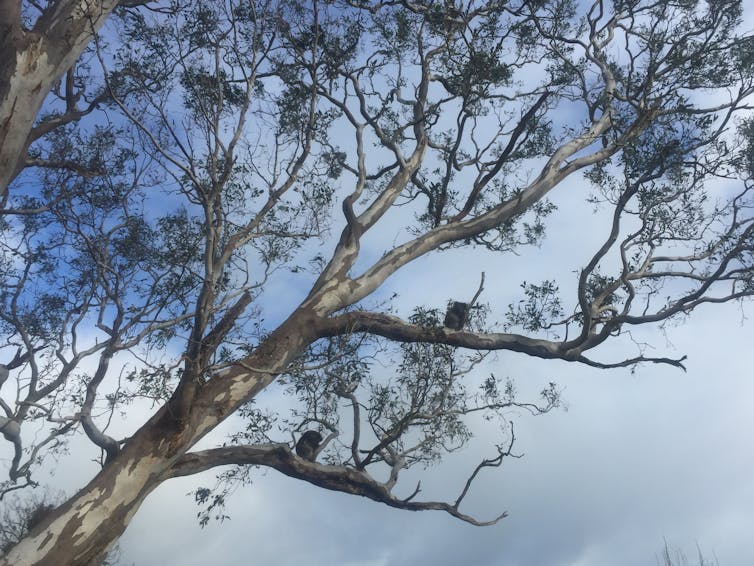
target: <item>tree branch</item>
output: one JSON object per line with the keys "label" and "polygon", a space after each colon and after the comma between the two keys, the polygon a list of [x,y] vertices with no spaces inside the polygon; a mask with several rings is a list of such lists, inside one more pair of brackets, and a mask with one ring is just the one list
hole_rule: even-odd
{"label": "tree branch", "polygon": [[396,508],[413,511],[434,510],[444,511],[457,518],[476,526],[493,525],[508,515],[505,511],[492,520],[481,521],[459,511],[457,504],[433,501],[425,502],[416,502],[394,496],[386,486],[372,478],[368,473],[350,468],[320,464],[296,457],[286,444],[269,444],[265,445],[223,447],[188,453],[179,458],[171,468],[164,473],[164,479],[191,475],[223,465],[251,465],[271,467],[288,476],[306,481],[321,488],[361,496]]}
{"label": "tree branch", "polygon": [[602,343],[605,339],[603,335],[591,334],[584,339],[580,337],[571,341],[559,342],[510,333],[488,333],[463,331],[452,331],[439,327],[424,327],[407,323],[400,318],[390,315],[361,311],[356,311],[342,314],[326,320],[318,325],[323,336],[332,336],[350,332],[366,332],[401,342],[419,342],[443,344],[477,350],[502,350],[513,351],[544,359],[558,359],[582,363],[595,367],[606,368],[627,367],[641,362],[664,363],[685,369],[681,363],[685,357],[679,359],[663,358],[650,358],[641,356],[613,363],[602,363],[594,361],[582,355],[586,351]]}

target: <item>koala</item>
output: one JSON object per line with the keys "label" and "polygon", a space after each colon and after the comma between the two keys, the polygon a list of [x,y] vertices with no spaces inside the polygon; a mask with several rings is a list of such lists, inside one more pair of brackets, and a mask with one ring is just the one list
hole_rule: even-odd
{"label": "koala", "polygon": [[309,430],[309,431],[304,432],[296,444],[295,451],[298,456],[313,462],[316,460],[318,449],[323,439],[322,435],[316,431]]}

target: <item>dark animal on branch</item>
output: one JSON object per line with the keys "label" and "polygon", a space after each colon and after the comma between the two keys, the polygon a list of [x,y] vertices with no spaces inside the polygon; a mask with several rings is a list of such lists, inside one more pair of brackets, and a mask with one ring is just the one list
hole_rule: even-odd
{"label": "dark animal on branch", "polygon": [[469,310],[469,305],[470,304],[456,301],[452,301],[448,307],[444,320],[444,326],[453,330],[461,330],[466,322]]}
{"label": "dark animal on branch", "polygon": [[470,311],[483,289],[485,275],[483,271],[481,278],[480,285],[476,293],[470,302],[466,303],[457,301],[451,301],[447,309],[443,324],[447,328],[458,331],[464,327],[467,321]]}
{"label": "dark animal on branch", "polygon": [[298,456],[310,461],[314,462],[317,455],[319,446],[323,439],[322,435],[316,431],[305,431],[298,441],[295,449]]}

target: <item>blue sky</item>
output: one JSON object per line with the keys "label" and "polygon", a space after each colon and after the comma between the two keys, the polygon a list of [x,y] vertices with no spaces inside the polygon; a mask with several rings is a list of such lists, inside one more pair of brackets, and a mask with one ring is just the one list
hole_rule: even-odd
{"label": "blue sky", "polygon": [[[328,492],[270,471],[256,474],[255,484],[236,493],[228,508],[230,520],[201,530],[196,526],[195,507],[187,493],[196,485],[191,478],[169,481],[147,500],[122,539],[123,558],[139,565],[178,563],[193,566],[211,562],[231,565],[252,563],[354,566],[430,564],[525,565],[580,566],[654,564],[664,539],[693,556],[696,544],[723,564],[754,564],[751,530],[754,505],[754,462],[750,433],[754,431],[751,328],[736,325],[740,313],[734,308],[725,307],[699,313],[693,322],[672,331],[675,348],[691,353],[688,373],[660,366],[639,368],[634,376],[626,370],[601,371],[559,362],[551,363],[506,354],[496,363],[518,377],[521,386],[555,377],[564,387],[568,410],[535,418],[523,416],[516,421],[517,448],[526,455],[484,475],[468,499],[466,511],[485,518],[507,509],[511,515],[493,527],[475,528],[437,512],[413,513],[394,510],[361,498]],[[456,455],[426,475],[423,484],[426,495],[455,495],[476,455],[467,452]]]}
{"label": "blue sky", "polygon": [[[168,481],[147,499],[121,540],[123,564],[143,566],[176,563],[191,566],[212,563],[229,565],[260,564],[330,566],[474,565],[525,566],[581,566],[654,564],[665,540],[694,557],[697,543],[708,557],[717,556],[721,565],[754,563],[751,526],[754,516],[754,452],[750,449],[754,420],[754,393],[751,306],[723,305],[698,309],[687,323],[675,325],[662,332],[656,328],[640,329],[634,337],[652,343],[656,355],[689,355],[687,373],[664,365],[640,365],[634,374],[626,369],[604,371],[559,361],[545,361],[503,352],[488,363],[490,371],[515,378],[522,397],[533,396],[552,379],[563,388],[566,408],[536,418],[526,414],[513,414],[521,459],[508,459],[501,468],[484,471],[467,499],[464,511],[483,519],[507,510],[511,515],[493,527],[472,527],[439,512],[403,512],[357,497],[328,492],[270,471],[258,471],[253,485],[237,490],[228,505],[229,520],[199,529],[191,491],[200,485],[213,486],[214,474]],[[444,256],[434,256],[390,282],[401,291],[399,310],[420,303],[441,305],[448,296],[465,296],[475,289],[481,268],[488,272],[484,299],[502,309],[518,290],[508,281],[543,273],[565,280],[573,276],[570,263],[579,259],[565,253],[588,234],[599,243],[601,219],[572,196],[579,184],[567,188],[544,245],[492,265],[480,254],[459,255],[458,276],[446,286],[434,284],[446,269]],[[466,451],[452,455],[441,464],[421,474],[425,498],[455,498],[467,474],[493,440],[482,436]],[[50,482],[71,491],[83,481],[81,460],[69,458],[60,461]],[[600,360],[616,360],[626,355],[625,345],[614,344],[600,350]],[[202,444],[220,443],[233,424],[227,422]]]}
{"label": "blue sky", "polygon": [[[674,357],[689,354],[686,373],[661,364],[606,371],[558,361],[543,361],[508,352],[496,355],[483,370],[516,379],[522,398],[531,398],[553,379],[562,387],[566,407],[536,418],[524,413],[514,415],[519,459],[508,459],[501,468],[484,471],[467,499],[464,511],[485,520],[506,509],[511,515],[493,527],[472,527],[439,512],[412,513],[393,509],[361,498],[328,492],[270,471],[257,471],[253,485],[237,490],[226,509],[231,519],[199,529],[191,491],[200,485],[213,485],[214,473],[168,481],[152,494],[137,513],[121,541],[122,564],[199,566],[209,563],[228,565],[387,566],[415,565],[582,566],[655,564],[664,539],[693,557],[697,544],[707,556],[716,556],[721,565],[754,564],[754,449],[754,371],[752,304],[711,306],[697,310],[685,324],[637,329],[634,339],[651,343],[654,355]],[[572,287],[577,270],[604,239],[607,218],[583,202],[589,187],[575,178],[553,194],[560,209],[550,218],[548,235],[542,246],[501,258],[479,253],[456,252],[423,259],[389,280],[383,292],[399,291],[398,313],[406,317],[416,304],[441,307],[450,298],[471,297],[483,270],[487,275],[483,300],[498,314],[519,297],[519,282],[555,278],[564,290]],[[469,448],[421,474],[425,498],[453,499],[492,439],[482,436]],[[72,493],[97,471],[76,449],[85,441],[74,439],[71,453],[38,475],[37,480]],[[374,257],[404,237],[397,222],[368,243],[363,255]],[[635,353],[626,341],[605,345],[594,358],[613,362]],[[232,425],[232,419],[203,441],[204,446],[222,442]],[[282,272],[276,275],[276,292],[286,295],[295,284]],[[129,415],[130,424],[141,424],[146,413],[135,407]],[[0,457],[9,459],[8,444],[2,443]],[[273,319],[286,313],[271,311]]]}

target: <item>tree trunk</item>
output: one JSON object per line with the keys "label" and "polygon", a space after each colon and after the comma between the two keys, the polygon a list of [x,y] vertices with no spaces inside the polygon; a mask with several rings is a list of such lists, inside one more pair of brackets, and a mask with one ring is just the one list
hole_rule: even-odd
{"label": "tree trunk", "polygon": [[[2,566],[49,566],[70,565],[87,566],[100,563],[103,555],[118,539],[146,496],[159,485],[159,474],[170,465],[170,460],[158,455],[162,443],[157,441],[149,442],[143,438],[138,442],[131,442],[120,456],[105,467],[87,486],[55,511],[4,556],[0,560]],[[157,429],[153,424],[150,428],[153,436]]]}
{"label": "tree trunk", "polygon": [[4,201],[8,185],[23,168],[27,149],[34,138],[32,130],[43,103],[53,86],[75,62],[117,4],[117,0],[104,0],[97,2],[89,0],[70,0],[53,3],[39,18],[31,31],[21,28],[20,14],[21,2],[14,0],[0,0],[0,207]]}
{"label": "tree trunk", "polygon": [[[282,324],[248,358],[214,376],[199,389],[187,408],[181,406],[185,401],[182,388],[178,388],[173,396],[127,443],[123,449],[91,482],[68,501],[55,510],[4,556],[0,558],[0,566],[90,566],[99,564],[105,552],[117,541],[148,494],[170,475],[168,471],[175,461],[245,402],[269,385],[282,370],[315,338],[317,325],[306,310],[297,310]],[[262,368],[257,372],[250,368]]]}

